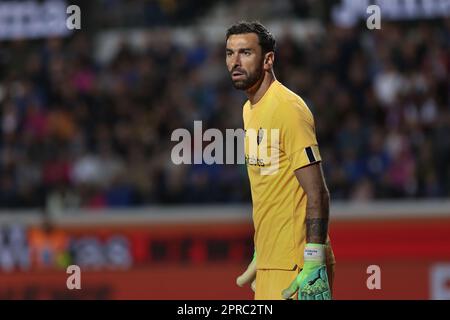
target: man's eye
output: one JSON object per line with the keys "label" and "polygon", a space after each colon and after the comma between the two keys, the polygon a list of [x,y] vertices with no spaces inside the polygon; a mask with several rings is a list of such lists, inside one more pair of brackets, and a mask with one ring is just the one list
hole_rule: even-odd
{"label": "man's eye", "polygon": [[226,56],[231,56],[232,54],[232,52],[226,52]]}
{"label": "man's eye", "polygon": [[247,51],[243,53],[247,56],[248,56],[252,53],[248,51]]}

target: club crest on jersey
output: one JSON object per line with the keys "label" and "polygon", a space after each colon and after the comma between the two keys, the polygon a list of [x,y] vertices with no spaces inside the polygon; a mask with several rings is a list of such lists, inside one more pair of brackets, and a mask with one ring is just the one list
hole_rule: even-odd
{"label": "club crest on jersey", "polygon": [[264,136],[264,130],[261,128],[259,128],[257,135],[257,144],[259,145],[261,142]]}

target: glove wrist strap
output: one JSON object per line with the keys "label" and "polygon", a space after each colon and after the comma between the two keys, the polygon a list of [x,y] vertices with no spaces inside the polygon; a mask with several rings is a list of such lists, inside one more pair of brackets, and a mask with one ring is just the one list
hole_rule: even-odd
{"label": "glove wrist strap", "polygon": [[304,259],[305,263],[309,262],[316,263],[325,263],[326,256],[325,253],[325,245],[323,244],[308,243],[305,245],[304,254]]}

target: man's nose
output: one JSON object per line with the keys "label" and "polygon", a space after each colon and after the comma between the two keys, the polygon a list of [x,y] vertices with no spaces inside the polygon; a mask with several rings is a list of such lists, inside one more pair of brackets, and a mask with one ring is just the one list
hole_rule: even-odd
{"label": "man's nose", "polygon": [[239,55],[236,55],[233,62],[233,69],[237,67],[240,67],[241,65],[241,63]]}

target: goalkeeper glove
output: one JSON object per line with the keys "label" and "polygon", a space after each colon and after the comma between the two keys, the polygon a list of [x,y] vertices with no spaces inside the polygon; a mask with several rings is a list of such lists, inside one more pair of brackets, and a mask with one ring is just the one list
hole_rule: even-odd
{"label": "goalkeeper glove", "polygon": [[236,280],[236,284],[240,287],[241,287],[245,284],[251,282],[251,287],[253,291],[255,291],[256,279],[256,252],[255,250],[253,258],[251,262],[248,266],[245,272],[239,276]]}
{"label": "goalkeeper glove", "polygon": [[309,243],[311,244],[306,244],[304,252],[304,264],[303,268],[296,278],[287,289],[283,290],[282,295],[284,299],[288,299],[298,291],[298,299],[303,300],[331,300],[331,292],[328,280],[326,264],[325,263],[325,245],[321,244],[317,244]]}

